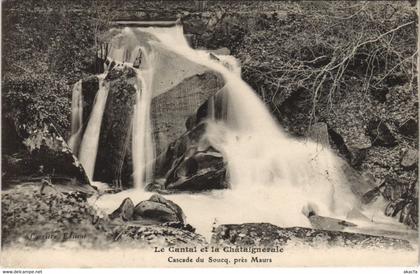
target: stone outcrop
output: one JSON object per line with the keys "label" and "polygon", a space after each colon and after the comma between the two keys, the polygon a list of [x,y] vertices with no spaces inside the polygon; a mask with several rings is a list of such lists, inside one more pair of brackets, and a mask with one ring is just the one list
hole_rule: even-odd
{"label": "stone outcrop", "polygon": [[[130,222],[115,215],[113,220],[88,202],[83,192],[67,190],[59,186],[46,183],[41,186],[27,182],[1,193],[2,226],[2,247],[31,247],[40,248],[45,247],[64,246],[86,248],[108,248],[129,246],[135,248],[148,248],[158,246],[200,246],[207,245],[205,238],[195,233],[191,226],[177,223],[158,223],[150,224]],[[119,213],[125,212],[125,217],[129,215],[130,202],[126,198]],[[46,233],[50,233],[50,237],[40,237]]]}
{"label": "stone outcrop", "polygon": [[365,134],[363,132],[357,131],[349,133],[348,131],[344,132],[339,129],[328,128],[328,130],[334,145],[341,155],[343,155],[348,161],[351,166],[355,167],[359,167],[360,165],[366,157],[367,150],[373,145],[369,137]]}
{"label": "stone outcrop", "polygon": [[52,122],[44,121],[38,130],[27,129],[23,132],[16,129],[14,124],[10,119],[3,118],[3,132],[8,130],[8,134],[3,134],[2,147],[8,147],[2,154],[2,158],[3,172],[2,177],[3,181],[2,186],[4,188],[21,182],[30,178],[34,181],[41,181],[42,178],[49,177],[52,183],[62,182],[66,183],[70,186],[90,186],[89,181],[83,168],[79,161],[74,155]]}
{"label": "stone outcrop", "polygon": [[206,122],[201,122],[183,135],[169,146],[166,152],[161,155],[161,159],[158,159],[156,170],[156,176],[166,178],[163,182],[164,185],[156,186],[156,188],[179,191],[200,191],[214,189],[218,189],[229,188],[226,179],[226,167],[222,155],[211,146],[205,135],[206,127]]}
{"label": "stone outcrop", "polygon": [[378,120],[379,119],[374,119],[369,122],[368,127],[368,133],[372,140],[372,144],[374,145],[385,146],[394,146],[396,142],[395,136],[394,135],[389,126],[386,122]]}
{"label": "stone outcrop", "polygon": [[102,181],[115,186],[122,186],[127,187],[131,185],[132,164],[129,158],[131,157],[132,119],[134,111],[134,106],[136,102],[136,90],[134,86],[136,78],[136,73],[132,68],[121,66],[117,66],[108,73],[105,80],[109,82],[109,91],[101,126],[94,176],[94,180]]}
{"label": "stone outcrop", "polygon": [[[80,131],[80,143],[86,129],[94,105],[95,99],[101,84],[109,85],[108,95],[101,124],[93,180],[105,182],[111,185],[129,187],[131,182],[132,167],[131,156],[132,120],[136,98],[136,89],[134,86],[136,82],[136,72],[131,68],[124,66],[114,66],[106,75],[104,81],[100,81],[98,76],[91,76],[82,80],[81,89],[83,104],[83,110],[82,127]],[[74,150],[75,156],[79,155],[80,144],[77,144]]]}
{"label": "stone outcrop", "polygon": [[168,146],[185,132],[185,124],[187,119],[196,112],[197,109],[209,98],[224,86],[224,82],[220,75],[216,73],[207,71],[202,74],[198,74],[185,79],[179,84],[164,93],[157,96],[152,99],[151,113],[152,117],[153,136],[156,144],[156,154],[158,155],[165,150]]}
{"label": "stone outcrop", "polygon": [[108,216],[112,220],[119,219],[126,222],[132,222],[144,224],[165,224],[167,223],[178,224],[182,226],[186,225],[185,216],[182,209],[175,203],[158,194],[154,194],[147,200],[139,202],[135,207],[132,200],[129,198],[124,199],[120,206]]}
{"label": "stone outcrop", "polygon": [[154,221],[160,223],[174,222],[175,223],[185,224],[185,215],[180,207],[175,203],[171,201],[166,199],[162,195],[155,194],[148,199],[150,200],[143,201],[138,204],[134,207],[133,218],[135,220],[147,220]]}
{"label": "stone outcrop", "polygon": [[119,218],[123,221],[129,221],[133,219],[134,207],[133,201],[129,198],[125,198],[119,207],[109,215],[109,218],[112,220]]}
{"label": "stone outcrop", "polygon": [[226,164],[221,153],[214,148],[210,143],[206,135],[206,130],[209,119],[213,119],[217,120],[226,118],[226,106],[227,100],[224,89],[221,89],[202,103],[194,113],[189,116],[185,123],[187,131],[169,145],[165,152],[160,154],[155,163],[155,175],[158,179],[147,187],[150,190],[156,190],[166,192],[188,191],[193,192],[228,188],[230,187],[227,179],[227,173]]}
{"label": "stone outcrop", "polygon": [[211,245],[238,247],[257,247],[296,246],[319,247],[341,247],[377,249],[398,249],[411,250],[412,248],[408,241],[404,240],[380,236],[375,236],[363,234],[338,231],[332,231],[298,227],[283,228],[267,223],[246,223],[244,224],[231,224],[221,225],[216,228],[211,240]]}

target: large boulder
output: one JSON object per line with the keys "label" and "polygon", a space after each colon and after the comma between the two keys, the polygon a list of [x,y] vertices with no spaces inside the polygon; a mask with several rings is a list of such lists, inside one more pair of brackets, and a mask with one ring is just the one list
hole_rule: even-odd
{"label": "large boulder", "polygon": [[132,127],[132,121],[136,99],[136,90],[135,86],[136,80],[136,72],[131,68],[124,66],[117,66],[106,75],[105,81],[109,81],[109,91],[101,126],[94,175],[94,180],[106,182],[109,184],[127,187],[131,185],[132,164],[130,160],[131,154],[131,149]]}
{"label": "large boulder", "polygon": [[189,116],[185,123],[187,131],[169,145],[167,149],[158,157],[155,163],[155,176],[159,180],[155,180],[154,184],[148,186],[149,190],[163,190],[172,192],[183,191],[195,192],[216,189],[224,189],[230,187],[227,179],[227,173],[226,164],[221,153],[212,146],[206,134],[206,130],[210,119],[220,120],[226,118],[226,98],[225,89],[222,88],[204,102],[198,108],[193,114]]}
{"label": "large boulder", "polygon": [[369,123],[367,128],[369,136],[371,137],[372,143],[374,145],[389,147],[393,147],[396,143],[396,139],[389,125],[385,122],[379,119],[372,119]]}
{"label": "large boulder", "polygon": [[185,224],[185,216],[181,208],[175,203],[171,201],[166,199],[162,196],[157,194],[153,194],[148,200],[141,202],[134,207],[133,215],[133,219],[139,221],[150,221],[154,222],[163,223],[171,222]]}
{"label": "large boulder", "polygon": [[198,74],[185,79],[180,83],[167,91],[157,96],[152,99],[151,111],[153,135],[156,146],[156,150],[157,156],[167,148],[166,147],[182,135],[185,131],[185,124],[187,119],[196,112],[197,109],[209,98],[224,86],[224,82],[220,74],[208,71],[201,74]]}
{"label": "large boulder", "polygon": [[112,220],[119,218],[123,221],[128,221],[132,220],[134,211],[134,206],[133,201],[129,198],[125,198],[119,207],[109,215],[109,218]]}
{"label": "large boulder", "polygon": [[7,147],[2,154],[3,166],[2,175],[2,188],[19,183],[26,180],[37,181],[41,181],[42,178],[49,177],[53,183],[67,183],[72,186],[86,186],[90,189],[90,182],[82,166],[60,134],[52,122],[46,120],[40,123],[37,129],[26,128],[24,129],[17,129],[15,123],[10,119],[2,118],[4,129],[9,133],[2,133],[2,147]]}
{"label": "large boulder", "polygon": [[357,129],[353,131],[345,130],[340,129],[342,128],[329,128],[328,130],[335,147],[348,161],[351,166],[355,167],[359,167],[364,160],[365,160],[367,151],[372,145],[370,138],[362,131]]}
{"label": "large boulder", "polygon": [[226,165],[220,152],[212,147],[205,135],[207,125],[206,122],[201,122],[183,135],[169,146],[166,152],[162,154],[157,163],[156,170],[156,176],[166,178],[160,187],[161,189],[181,191],[199,191],[215,189],[223,189],[229,187],[226,178]]}

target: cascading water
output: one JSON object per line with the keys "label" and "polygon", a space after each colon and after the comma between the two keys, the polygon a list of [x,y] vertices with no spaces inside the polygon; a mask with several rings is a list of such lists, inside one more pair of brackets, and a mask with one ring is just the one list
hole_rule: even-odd
{"label": "cascading water", "polygon": [[134,114],[133,133],[133,155],[134,177],[134,184],[136,189],[143,189],[146,183],[152,180],[152,164],[154,157],[154,148],[152,138],[150,115],[151,96],[149,82],[144,80],[141,73],[137,71],[137,82],[136,105]]}
{"label": "cascading water", "polygon": [[[204,67],[220,73],[225,81],[225,86],[221,92],[225,114],[222,119],[216,119],[213,97],[210,104],[206,135],[212,146],[221,152],[227,164],[229,177],[232,188],[227,190],[218,190],[197,194],[172,194],[168,198],[179,204],[188,218],[188,222],[195,226],[199,233],[208,236],[215,220],[222,223],[267,222],[283,226],[311,226],[303,211],[314,210],[318,214],[331,217],[346,218],[349,212],[359,208],[358,201],[351,191],[340,168],[340,159],[323,146],[309,141],[297,141],[283,133],[263,103],[240,77],[240,68],[232,57],[218,56],[219,60],[213,60],[205,50],[191,50],[183,34],[181,25],[169,28],[124,28],[118,35],[118,45],[111,53],[111,58],[132,67],[140,48],[144,58],[137,72],[137,99],[134,117],[133,140],[133,157],[135,189],[124,191],[111,196],[104,196],[96,202],[98,206],[110,212],[117,208],[124,198],[129,197],[136,202],[148,199],[151,194],[144,191],[144,183],[151,180],[151,163],[153,159],[153,143],[151,135],[150,110],[151,98],[161,93],[163,88],[177,83],[172,77],[185,76],[190,74],[186,69],[182,73],[168,72],[163,57],[159,55],[164,48],[167,56],[175,56],[184,62],[195,64],[197,69]],[[380,214],[376,210],[363,212],[371,218]]]}
{"label": "cascading water", "polygon": [[82,81],[80,80],[73,86],[72,101],[72,109],[71,136],[69,142],[69,146],[72,150],[75,155],[78,156],[79,149],[81,138],[81,134],[83,122],[83,109],[82,86]]}
{"label": "cascading water", "polygon": [[85,131],[81,142],[79,154],[79,159],[82,164],[89,179],[92,180],[94,172],[98,146],[99,140],[100,129],[102,124],[102,119],[108,95],[109,89],[108,83],[104,80],[105,74],[99,76],[99,89],[94,102],[92,111]]}

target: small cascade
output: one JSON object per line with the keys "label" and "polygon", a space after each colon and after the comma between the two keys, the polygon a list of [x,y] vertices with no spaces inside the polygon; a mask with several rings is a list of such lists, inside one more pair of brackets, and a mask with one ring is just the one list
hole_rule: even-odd
{"label": "small cascade", "polygon": [[99,89],[96,95],[94,102],[93,108],[85,131],[81,143],[79,153],[79,159],[82,164],[89,179],[92,180],[94,174],[97,151],[102,120],[107,99],[109,90],[109,85],[104,79],[105,75],[100,75],[99,80]]}
{"label": "small cascade", "polygon": [[72,150],[76,157],[78,156],[81,139],[81,135],[83,126],[83,107],[82,84],[82,80],[80,80],[74,84],[72,95],[72,113],[71,132],[71,136],[69,140],[69,146]]}
{"label": "small cascade", "polygon": [[136,103],[133,120],[133,169],[134,185],[136,189],[143,189],[147,182],[152,181],[152,175],[153,167],[152,165],[154,157],[154,147],[152,138],[150,114],[151,98],[150,87],[144,79],[141,72],[137,70],[137,84]]}

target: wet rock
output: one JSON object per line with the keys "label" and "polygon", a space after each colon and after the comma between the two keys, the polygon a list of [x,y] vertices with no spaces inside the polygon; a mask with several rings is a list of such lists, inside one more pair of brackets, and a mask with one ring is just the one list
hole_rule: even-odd
{"label": "wet rock", "polygon": [[402,166],[407,169],[409,169],[415,167],[418,161],[418,151],[414,149],[409,149],[405,151],[404,150],[401,161],[401,166]]}
{"label": "wet rock", "polygon": [[166,199],[162,196],[158,194],[154,194],[149,200],[143,201],[136,205],[134,209],[133,220],[148,220],[160,223],[173,222],[177,222],[185,225],[185,216],[182,210],[178,205],[171,201]]}
{"label": "wet rock", "polygon": [[136,73],[133,68],[126,66],[117,66],[115,67],[109,71],[105,78],[107,80],[112,81],[110,80],[123,79],[127,79],[132,78],[136,76]]}
{"label": "wet rock", "polygon": [[370,139],[365,135],[363,131],[361,133],[360,131],[355,134],[346,134],[338,129],[329,128],[328,133],[334,145],[339,151],[349,162],[351,166],[355,167],[359,167],[366,157],[367,151],[372,145]]}
{"label": "wet rock", "polygon": [[373,146],[374,145],[383,146],[387,147],[396,145],[396,139],[388,124],[386,122],[376,119],[369,121],[368,128],[368,133],[371,138]]}
{"label": "wet rock", "polygon": [[134,205],[133,201],[129,198],[125,198],[119,207],[113,212],[109,215],[109,217],[112,221],[112,219],[120,218],[124,221],[128,221],[132,220],[134,211]]}
{"label": "wet rock", "polygon": [[363,161],[366,157],[367,153],[367,151],[371,146],[370,142],[369,144],[364,143],[366,144],[356,144],[348,146],[348,150],[349,154],[350,162],[352,166],[356,167],[360,166]]}
{"label": "wet rock", "polygon": [[157,174],[165,178],[165,189],[169,190],[186,191],[201,191],[213,189],[219,189],[228,188],[226,177],[226,167],[222,155],[212,147],[204,135],[206,127],[206,123],[201,123],[183,135],[169,146],[166,152],[163,156],[160,165],[157,165]]}
{"label": "wet rock", "polygon": [[418,124],[418,123],[416,119],[411,118],[409,119],[400,125],[399,130],[400,133],[406,136],[412,137],[416,137],[418,134],[418,129],[419,131]]}
{"label": "wet rock", "polygon": [[199,75],[195,75],[185,79],[180,83],[164,93],[157,96],[152,99],[151,111],[152,115],[153,134],[156,145],[156,151],[157,155],[165,151],[165,149],[185,132],[185,124],[189,116],[195,115],[196,111],[208,98],[212,96],[220,89],[224,86],[224,81],[220,75],[212,72],[206,72]]}
{"label": "wet rock", "polygon": [[375,236],[358,233],[353,233],[338,231],[332,231],[299,227],[282,228],[268,223],[246,223],[244,224],[238,224],[220,225],[212,235],[211,244],[219,246],[242,247],[280,247],[289,246],[324,247],[344,247],[378,249],[394,249],[413,250],[408,241],[404,240],[381,236]]}
{"label": "wet rock", "polygon": [[109,91],[105,107],[101,125],[98,146],[95,168],[93,177],[95,181],[105,182],[117,188],[126,188],[132,185],[131,175],[132,173],[131,150],[132,126],[132,119],[134,111],[134,106],[136,102],[135,71],[131,68],[123,66],[117,67],[110,71],[106,77],[109,84]]}
{"label": "wet rock", "polygon": [[50,122],[45,121],[39,124],[39,128],[35,130],[28,129],[24,135],[20,134],[15,136],[20,144],[15,152],[9,151],[9,156],[2,155],[2,159],[6,161],[3,164],[3,186],[7,185],[9,181],[13,181],[18,182],[20,177],[33,177],[37,181],[46,176],[50,176],[55,184],[55,178],[63,178],[67,181],[75,181],[79,185],[89,185],[89,180],[83,168],[78,160],[73,154],[71,150],[55,126]]}
{"label": "wet rock", "polygon": [[83,122],[84,128],[81,130],[84,131],[88,123],[88,122],[93,106],[96,95],[99,89],[99,79],[95,74],[94,76],[90,76],[82,80],[82,90],[81,90],[83,101]]}
{"label": "wet rock", "polygon": [[187,191],[199,191],[215,189],[221,189],[228,188],[228,185],[226,181],[226,170],[222,155],[217,152],[198,152],[189,158],[183,161],[173,172],[169,174],[166,186],[166,189],[173,189]]}

